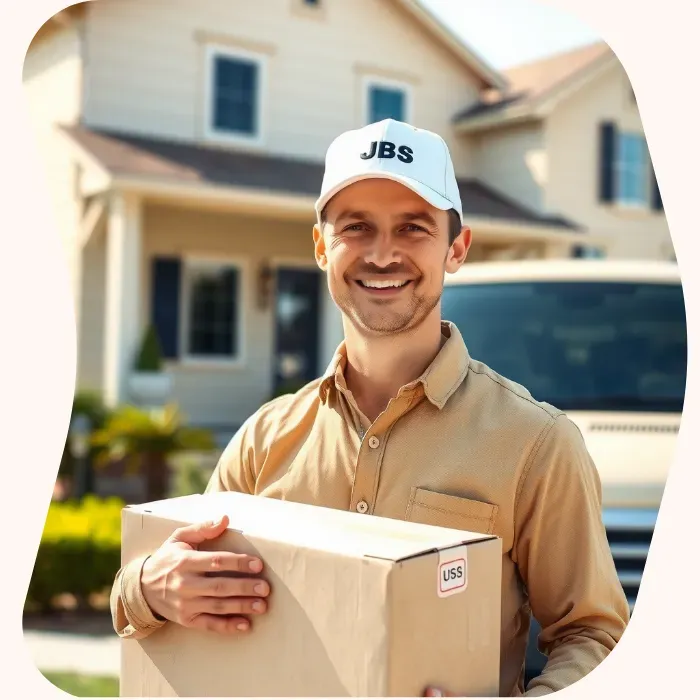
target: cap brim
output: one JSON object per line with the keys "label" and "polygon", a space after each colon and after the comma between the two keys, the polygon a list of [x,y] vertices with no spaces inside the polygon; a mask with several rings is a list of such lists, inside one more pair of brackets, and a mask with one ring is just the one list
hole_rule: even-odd
{"label": "cap brim", "polygon": [[[405,186],[413,191],[434,207],[441,210],[449,210],[455,208],[454,204],[449,200],[432,189],[413,179],[399,174],[378,171],[374,172],[365,173],[348,178],[335,186],[316,201],[315,208],[318,215],[334,195],[348,186],[362,180],[373,179],[386,179],[394,181]],[[459,212],[460,218],[463,212]]]}

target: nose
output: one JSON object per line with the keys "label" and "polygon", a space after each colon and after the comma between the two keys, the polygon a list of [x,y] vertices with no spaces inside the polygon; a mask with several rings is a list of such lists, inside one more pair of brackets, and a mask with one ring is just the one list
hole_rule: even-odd
{"label": "nose", "polygon": [[378,267],[387,267],[392,264],[401,262],[401,256],[395,238],[389,233],[381,232],[372,238],[365,253],[365,261]]}

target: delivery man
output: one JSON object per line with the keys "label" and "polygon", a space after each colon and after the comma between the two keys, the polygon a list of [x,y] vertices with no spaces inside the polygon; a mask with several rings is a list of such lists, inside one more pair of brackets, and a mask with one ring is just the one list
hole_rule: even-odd
{"label": "delivery man", "polygon": [[[391,119],[340,134],[328,149],[313,235],[315,257],[343,319],[344,340],[324,375],[292,395],[281,396],[262,406],[231,439],[213,473],[206,491],[230,490],[346,510],[498,535],[502,540],[501,696],[542,695],[562,689],[586,675],[612,651],[628,623],[629,609],[615,569],[601,517],[601,485],[578,428],[557,408],[537,401],[524,389],[470,356],[457,327],[440,319],[444,274],[456,272],[465,261],[473,236],[463,221],[460,195],[448,147],[440,136]],[[264,562],[235,553],[198,551],[198,544],[220,536],[229,522],[224,518],[178,530],[155,553],[129,562],[116,577],[111,599],[114,628],[122,638],[144,638],[167,622],[229,634],[254,633],[256,616],[265,614],[270,588],[264,577]],[[540,646],[549,659],[541,675],[524,688],[523,669],[531,612],[541,625]],[[211,571],[247,572],[248,578],[209,577]]]}

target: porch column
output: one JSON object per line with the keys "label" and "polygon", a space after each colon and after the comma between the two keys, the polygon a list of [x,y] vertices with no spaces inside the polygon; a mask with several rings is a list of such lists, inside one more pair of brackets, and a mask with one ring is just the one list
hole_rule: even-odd
{"label": "porch column", "polygon": [[127,382],[142,333],[140,318],[142,237],[142,221],[141,202],[137,196],[116,192],[110,200],[107,223],[104,355],[104,401],[110,407],[127,400]]}

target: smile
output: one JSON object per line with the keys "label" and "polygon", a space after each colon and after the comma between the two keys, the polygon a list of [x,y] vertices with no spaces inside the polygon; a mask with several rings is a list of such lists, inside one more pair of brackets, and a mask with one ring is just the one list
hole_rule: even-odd
{"label": "smile", "polygon": [[409,284],[411,280],[358,280],[358,283],[365,288],[374,289],[396,289],[401,288]]}

